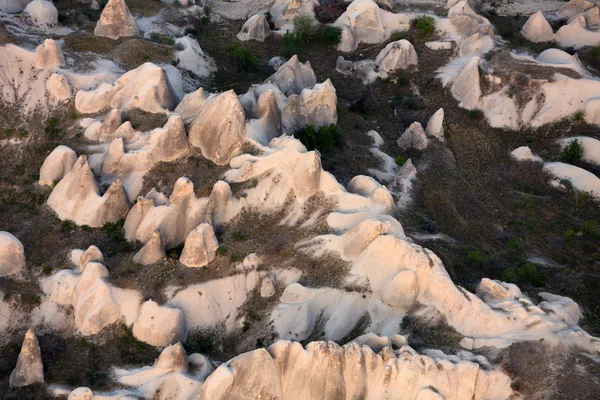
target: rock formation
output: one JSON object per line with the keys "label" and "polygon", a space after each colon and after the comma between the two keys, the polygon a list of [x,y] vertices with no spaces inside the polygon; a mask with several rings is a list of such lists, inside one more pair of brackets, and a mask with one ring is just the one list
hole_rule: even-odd
{"label": "rock formation", "polygon": [[242,41],[256,40],[262,42],[269,36],[271,32],[270,27],[265,14],[256,14],[248,19],[244,24],[240,32],[238,33],[237,38]]}
{"label": "rock formation", "polygon": [[44,383],[44,379],[43,366],[41,357],[41,353],[37,337],[35,335],[34,331],[30,328],[26,333],[24,339],[15,369],[11,372],[9,383],[10,387],[18,387],[27,386],[36,383]]}
{"label": "rock formation", "polygon": [[56,8],[50,1],[44,0],[34,0],[25,7],[23,12],[30,15],[33,20],[38,24],[43,26],[52,25],[56,25],[58,22],[58,12]]}
{"label": "rock formation", "polygon": [[527,39],[532,42],[548,42],[554,40],[554,33],[551,26],[546,19],[540,10],[529,18],[521,30],[521,34]]}
{"label": "rock formation", "polygon": [[218,242],[212,227],[204,222],[194,229],[187,237],[185,241],[184,247],[179,260],[182,264],[188,267],[204,267],[215,258]]}
{"label": "rock formation", "polygon": [[375,63],[380,70],[388,71],[394,71],[400,69],[406,69],[410,66],[417,65],[418,61],[416,52],[413,46],[409,41],[403,39],[401,40],[389,43],[385,48],[380,51],[375,60]]}
{"label": "rock formation", "polygon": [[166,255],[163,242],[159,231],[157,230],[152,233],[150,240],[137,252],[133,258],[133,261],[139,263],[143,265],[150,265],[155,263],[166,257]]}
{"label": "rock formation", "polygon": [[19,274],[25,267],[25,255],[23,246],[17,238],[8,232],[0,231],[0,277],[4,277]]}
{"label": "rock formation", "polygon": [[106,37],[115,40],[121,37],[134,36],[139,35],[139,30],[137,25],[124,0],[109,0],[103,10],[94,30],[94,34],[97,36]]}
{"label": "rock formation", "polygon": [[287,61],[287,62],[277,69],[276,73],[265,80],[265,83],[270,83],[278,87],[281,92],[286,96],[290,96],[293,94],[300,94],[303,89],[313,87],[316,83],[316,77],[312,68],[309,62],[301,64],[296,54]]}
{"label": "rock formation", "polygon": [[444,111],[442,107],[432,115],[428,121],[425,129],[428,136],[436,138],[442,140],[444,139],[444,130],[443,126],[444,118]]}
{"label": "rock formation", "polygon": [[51,152],[45,160],[40,170],[40,174],[39,183],[42,185],[53,185],[62,179],[71,169],[77,160],[76,153],[70,148],[66,146],[60,145]]}
{"label": "rock formation", "polygon": [[400,148],[405,151],[411,149],[422,150],[426,149],[429,143],[427,136],[420,123],[414,121],[405,131],[398,140],[397,143]]}
{"label": "rock formation", "polygon": [[209,98],[199,114],[189,128],[189,138],[190,144],[201,149],[203,156],[219,165],[225,165],[236,155],[241,151],[242,146],[246,139],[245,124],[245,114],[241,104],[234,91],[229,91]]}
{"label": "rock formation", "polygon": [[312,125],[317,127],[337,124],[337,101],[336,90],[331,82],[328,78],[324,83],[314,85],[311,89],[303,89],[299,95],[294,94],[289,97],[286,104],[282,115],[284,130],[289,133],[291,133],[306,125]]}
{"label": "rock formation", "polygon": [[164,306],[159,306],[156,302],[149,300],[142,305],[139,315],[136,321],[133,325],[132,332],[136,338],[153,346],[165,346],[172,345],[178,342],[185,342],[187,337],[187,331],[182,311],[177,308],[172,308]]}

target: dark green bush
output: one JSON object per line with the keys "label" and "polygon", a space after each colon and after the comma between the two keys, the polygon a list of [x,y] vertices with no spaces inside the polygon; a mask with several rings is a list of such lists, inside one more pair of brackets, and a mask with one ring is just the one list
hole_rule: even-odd
{"label": "dark green bush", "polygon": [[405,39],[408,37],[407,33],[403,31],[396,31],[395,33],[394,31],[390,37],[390,41],[392,42],[400,40]]}
{"label": "dark green bush", "polygon": [[399,156],[395,158],[395,162],[398,166],[402,166],[404,165],[406,161],[405,157],[401,156]]}
{"label": "dark green bush", "polygon": [[321,30],[321,36],[326,45],[334,46],[339,44],[341,40],[342,30],[341,28],[330,25],[324,25]]}
{"label": "dark green bush", "polygon": [[424,15],[415,19],[415,25],[418,31],[422,34],[426,36],[433,34],[435,25],[435,21],[433,17]]}
{"label": "dark green bush", "polygon": [[484,114],[482,110],[478,109],[472,109],[474,110],[469,110],[469,118],[473,120],[479,120],[483,118]]}
{"label": "dark green bush", "polygon": [[530,263],[525,263],[517,267],[511,267],[506,270],[503,275],[502,279],[507,282],[514,283],[528,283],[536,286],[541,287],[545,286],[547,278],[545,273],[537,269],[536,266]]}
{"label": "dark green bush", "polygon": [[297,17],[293,20],[294,28],[294,32],[298,39],[300,43],[306,43],[310,41],[317,33],[317,25],[315,21],[311,17],[307,15]]}
{"label": "dark green bush", "polygon": [[232,45],[227,48],[227,54],[232,60],[236,66],[238,70],[238,72],[243,71],[255,71],[259,65],[259,61],[256,53],[239,45]]}
{"label": "dark green bush", "polygon": [[286,32],[283,37],[283,55],[288,58],[298,53],[300,45],[299,39],[296,34],[290,32]]}
{"label": "dark green bush", "polygon": [[312,125],[306,125],[296,132],[295,136],[305,145],[308,150],[314,150],[325,151],[329,149],[340,140],[340,135],[335,125],[323,126],[317,129]]}
{"label": "dark green bush", "polygon": [[562,150],[561,155],[561,159],[566,162],[570,162],[579,161],[583,154],[583,148],[581,144],[577,139],[573,139],[573,140],[569,142],[567,146]]}

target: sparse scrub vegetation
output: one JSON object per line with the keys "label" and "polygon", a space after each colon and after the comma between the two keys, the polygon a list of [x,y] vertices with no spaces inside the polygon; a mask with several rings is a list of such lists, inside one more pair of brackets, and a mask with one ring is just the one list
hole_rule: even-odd
{"label": "sparse scrub vegetation", "polygon": [[395,158],[395,161],[396,165],[401,166],[403,166],[404,165],[406,161],[405,157],[401,156],[399,156]]}
{"label": "sparse scrub vegetation", "polygon": [[305,145],[308,150],[312,150],[327,151],[336,144],[340,142],[340,133],[335,125],[322,126],[316,129],[313,125],[306,125],[296,132],[295,136]]}
{"label": "sparse scrub vegetation", "polygon": [[574,121],[582,121],[584,120],[585,112],[584,110],[579,110],[575,112],[572,117]]}
{"label": "sparse scrub vegetation", "polygon": [[325,44],[329,46],[335,46],[339,44],[341,40],[342,30],[341,28],[330,25],[324,25],[321,29],[321,37]]}
{"label": "sparse scrub vegetation", "polygon": [[484,116],[484,112],[482,110],[478,109],[472,109],[474,110],[469,110],[468,115],[471,120],[482,120]]}
{"label": "sparse scrub vegetation", "polygon": [[398,41],[403,39],[407,39],[408,36],[406,32],[402,31],[396,31],[391,34],[390,39],[391,42]]}
{"label": "sparse scrub vegetation", "polygon": [[[304,44],[309,42],[315,37],[317,33],[318,27],[315,21],[311,17],[307,15],[296,17],[293,21],[294,29],[294,33],[300,43]],[[340,33],[341,36],[341,30]]]}
{"label": "sparse scrub vegetation", "polygon": [[298,53],[300,48],[300,43],[297,36],[293,33],[287,31],[283,36],[283,52],[284,56],[288,58]]}
{"label": "sparse scrub vegetation", "polygon": [[259,66],[259,60],[257,54],[251,50],[247,49],[242,46],[238,45],[232,45],[227,48],[227,54],[237,67],[237,71],[238,73],[242,71],[249,72],[256,71]]}
{"label": "sparse scrub vegetation", "polygon": [[434,33],[435,27],[435,21],[433,17],[425,15],[415,18],[415,25],[420,34],[424,36],[429,36]]}
{"label": "sparse scrub vegetation", "polygon": [[575,162],[580,160],[583,155],[583,147],[578,139],[574,139],[568,143],[564,148],[561,153],[561,159],[566,162],[570,163]]}
{"label": "sparse scrub vegetation", "polygon": [[503,280],[510,283],[528,283],[538,287],[542,287],[546,286],[547,280],[546,274],[543,272],[538,270],[534,264],[526,262],[519,266],[515,267],[510,267],[504,272],[503,276]]}

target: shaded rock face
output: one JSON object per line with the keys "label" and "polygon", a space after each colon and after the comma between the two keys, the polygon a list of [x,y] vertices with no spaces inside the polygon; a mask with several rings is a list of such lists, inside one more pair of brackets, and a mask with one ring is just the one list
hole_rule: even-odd
{"label": "shaded rock face", "polygon": [[18,274],[25,266],[25,256],[23,246],[17,238],[8,232],[0,232],[0,277],[3,277]]}
{"label": "shaded rock face", "polygon": [[36,383],[44,383],[43,367],[41,357],[41,353],[38,341],[33,330],[29,329],[26,334],[23,343],[18,359],[17,364],[10,377],[9,384],[12,387],[18,387],[27,386]]}
{"label": "shaded rock face", "polygon": [[542,12],[538,11],[537,13],[532,15],[527,21],[523,27],[521,33],[524,37],[530,41],[535,42],[548,42],[554,40],[554,34],[551,26],[544,16]]}
{"label": "shaded rock face", "polygon": [[109,0],[102,13],[94,31],[95,35],[109,38],[115,40],[121,37],[131,36],[135,36],[139,34],[139,30],[135,21],[124,0]]}
{"label": "shaded rock face", "polygon": [[264,81],[266,83],[271,83],[278,87],[285,96],[290,96],[293,94],[300,94],[303,89],[313,87],[316,83],[316,76],[309,62],[301,64],[296,54],[276,70],[278,71]]}
{"label": "shaded rock face", "polygon": [[262,42],[270,35],[271,31],[266,16],[263,14],[258,14],[249,18],[244,24],[240,32],[238,33],[237,38],[242,41],[256,40]]}
{"label": "shaded rock face", "polygon": [[219,165],[226,165],[236,155],[241,151],[242,146],[246,139],[245,120],[245,114],[242,106],[234,91],[232,90],[208,99],[205,105],[190,127],[189,132],[189,138],[190,144],[201,149],[203,156]]}

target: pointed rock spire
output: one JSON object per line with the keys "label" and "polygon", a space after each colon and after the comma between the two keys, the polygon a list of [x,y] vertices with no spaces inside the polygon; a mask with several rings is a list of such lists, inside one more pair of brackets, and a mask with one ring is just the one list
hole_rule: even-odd
{"label": "pointed rock spire", "polygon": [[9,382],[10,387],[16,387],[27,386],[36,383],[44,383],[43,366],[41,358],[41,353],[38,341],[33,330],[30,328],[25,335],[25,336],[15,369],[12,371]]}
{"label": "pointed rock spire", "polygon": [[102,12],[99,20],[94,30],[95,35],[109,38],[115,40],[121,37],[130,36],[135,36],[139,34],[139,30],[135,21],[124,0],[109,0]]}

